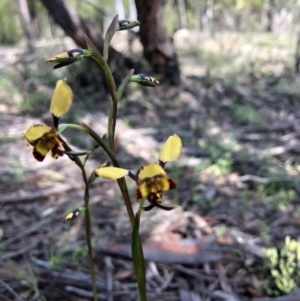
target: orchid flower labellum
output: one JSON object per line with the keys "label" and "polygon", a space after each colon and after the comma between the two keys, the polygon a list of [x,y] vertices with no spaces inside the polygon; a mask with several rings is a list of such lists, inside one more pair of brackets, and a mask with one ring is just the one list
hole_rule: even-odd
{"label": "orchid flower labellum", "polygon": [[128,170],[115,167],[101,167],[95,171],[98,176],[107,179],[118,179],[127,176],[131,177],[137,184],[137,189],[136,193],[137,199],[146,198],[150,202],[149,206],[144,207],[144,210],[150,210],[155,206],[165,210],[170,210],[174,208],[161,205],[162,199],[162,192],[176,188],[175,182],[169,177],[164,169],[164,165],[168,162],[176,160],[179,157],[182,145],[181,140],[175,133],[167,139],[160,152],[159,159],[159,163],[151,163],[143,166],[134,174]]}

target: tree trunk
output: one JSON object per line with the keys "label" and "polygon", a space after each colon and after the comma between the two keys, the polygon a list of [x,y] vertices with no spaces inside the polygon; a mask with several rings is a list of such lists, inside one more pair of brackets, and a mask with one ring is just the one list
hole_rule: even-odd
{"label": "tree trunk", "polygon": [[171,84],[176,85],[180,84],[180,70],[178,60],[172,40],[167,34],[163,19],[162,11],[159,0],[135,0],[138,15],[138,19],[141,23],[139,32],[144,51],[144,55],[151,65],[154,71],[154,72],[165,75],[165,80]]}
{"label": "tree trunk", "polygon": [[[84,36],[85,33],[92,41],[99,50],[102,51],[104,41],[101,35],[97,33],[95,29],[87,25],[80,17],[72,6],[65,0],[41,0],[51,16],[53,17],[56,23],[60,25],[67,35],[71,37],[75,42],[78,45],[82,48],[86,48],[86,42]],[[109,52],[109,61],[112,71],[117,70],[116,75],[116,81],[120,81],[124,76],[127,73],[128,69],[135,69],[136,72],[140,72],[140,65],[135,63],[128,58],[124,57],[121,53],[117,52],[114,48],[110,47]]]}
{"label": "tree trunk", "polygon": [[264,29],[268,32],[272,32],[273,26],[273,16],[274,4],[274,0],[267,0],[267,4],[265,1],[265,7],[266,25],[266,29]]}
{"label": "tree trunk", "polygon": [[186,11],[185,0],[177,0],[179,9],[180,25],[181,28],[187,28],[187,18]]}
{"label": "tree trunk", "polygon": [[20,13],[22,20],[24,33],[26,37],[28,50],[32,53],[35,51],[34,43],[33,38],[32,30],[31,26],[31,22],[30,17],[28,5],[26,0],[18,0]]}
{"label": "tree trunk", "polygon": [[298,32],[297,35],[296,49],[295,56],[295,61],[294,70],[296,74],[299,74],[300,72],[300,32]]}

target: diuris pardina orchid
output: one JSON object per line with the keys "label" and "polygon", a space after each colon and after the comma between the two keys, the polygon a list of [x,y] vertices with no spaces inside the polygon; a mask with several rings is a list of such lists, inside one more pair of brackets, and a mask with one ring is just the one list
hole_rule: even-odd
{"label": "diuris pardina orchid", "polygon": [[176,160],[180,155],[182,144],[181,139],[175,134],[167,139],[160,152],[158,163],[152,163],[145,165],[138,169],[137,173],[135,174],[128,170],[122,168],[112,167],[101,167],[95,170],[96,175],[103,178],[110,179],[118,179],[127,176],[131,177],[137,184],[137,189],[136,193],[137,199],[145,198],[150,202],[149,206],[144,207],[144,210],[150,210],[155,206],[165,210],[170,210],[174,208],[161,205],[162,199],[162,192],[174,189],[176,186],[175,182],[169,177],[164,169],[165,163]]}
{"label": "diuris pardina orchid", "polygon": [[45,157],[50,150],[52,157],[56,159],[64,154],[64,150],[63,145],[64,142],[57,131],[59,118],[68,112],[71,106],[72,102],[73,94],[70,86],[66,82],[66,78],[58,80],[53,94],[50,107],[50,111],[53,117],[53,126],[46,125],[42,124],[32,125],[28,129],[24,134],[27,146],[29,144],[33,146],[33,156],[39,161],[43,161]]}

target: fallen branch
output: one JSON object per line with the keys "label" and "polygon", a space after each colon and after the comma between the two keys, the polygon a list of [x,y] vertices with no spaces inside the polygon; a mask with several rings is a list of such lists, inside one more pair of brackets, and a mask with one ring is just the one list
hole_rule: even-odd
{"label": "fallen branch", "polygon": [[285,130],[289,129],[295,126],[296,125],[300,124],[300,119],[297,119],[272,125],[265,125],[249,126],[243,129],[243,133],[256,132],[269,132]]}
{"label": "fallen branch", "polygon": [[[168,263],[196,264],[198,263],[215,262],[222,259],[222,253],[220,248],[215,243],[215,239],[213,235],[208,237],[204,237],[200,239],[181,239],[175,240],[165,239],[161,241],[148,240],[143,243],[143,247],[145,260],[157,262]],[[102,241],[96,248],[97,251],[108,254],[122,256],[127,258],[131,258],[131,249],[130,244],[122,244],[114,242]]]}
{"label": "fallen branch", "polygon": [[[46,275],[54,277],[58,282],[58,278],[61,282],[70,283],[72,283],[72,281],[74,285],[78,285],[87,287],[91,288],[91,278],[89,274],[65,268],[57,269],[53,269],[48,262],[38,259],[34,257],[31,257],[31,260],[34,265],[40,268],[39,271],[39,275],[42,277]],[[105,290],[106,288],[106,281],[101,277],[97,276],[96,279],[96,283],[99,290]]]}
{"label": "fallen branch", "polygon": [[286,145],[273,147],[268,149],[262,150],[260,151],[262,156],[273,155],[271,156],[276,156],[284,154],[288,152],[295,151],[299,153],[300,153],[300,144],[298,143],[299,144]]}
{"label": "fallen branch", "polygon": [[18,192],[8,195],[4,195],[0,200],[0,204],[7,203],[22,203],[36,201],[36,200],[48,198],[50,195],[57,194],[61,194],[67,192],[71,190],[78,190],[83,188],[85,184],[81,183],[74,186],[74,184],[62,184],[56,187],[52,188],[50,188],[35,192],[31,193],[23,192]]}
{"label": "fallen branch", "polygon": [[273,177],[265,178],[254,175],[246,174],[247,175],[240,176],[237,180],[241,182],[248,183],[254,182],[263,184],[267,184],[277,182],[300,182],[300,179],[295,177],[288,176],[280,177]]}
{"label": "fallen branch", "polygon": [[39,241],[38,239],[32,242],[33,243],[28,244],[24,247],[15,251],[10,252],[6,252],[5,254],[0,257],[0,261],[6,260],[15,257],[22,255],[27,252],[33,249],[38,245]]}
{"label": "fallen branch", "polygon": [[13,300],[20,301],[24,301],[10,286],[0,279],[0,285],[6,289],[12,296],[14,296],[15,299]]}
{"label": "fallen branch", "polygon": [[224,291],[217,290],[212,293],[212,296],[223,301],[240,301],[240,299],[239,299],[234,295],[224,292]]}
{"label": "fallen branch", "polygon": [[[80,183],[72,184],[61,184],[56,187],[46,189],[32,193],[24,192],[18,192],[11,194],[7,195],[3,195],[0,200],[0,204],[9,203],[23,203],[30,202],[28,203],[38,200],[48,198],[50,195],[59,194],[65,193],[69,191],[80,190],[84,188],[85,187],[84,183],[78,182]],[[103,183],[107,181],[104,179],[100,179],[99,177],[99,179],[90,186],[92,186],[96,183]]]}

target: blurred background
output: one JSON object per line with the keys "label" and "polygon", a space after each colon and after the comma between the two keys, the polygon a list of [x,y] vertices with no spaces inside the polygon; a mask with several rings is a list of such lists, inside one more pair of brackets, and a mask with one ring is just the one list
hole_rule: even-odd
{"label": "blurred background", "polygon": [[[102,72],[93,60],[85,59],[70,66],[55,70],[46,61],[54,55],[76,48],[86,48],[84,33],[102,50],[105,33],[113,17],[118,14],[120,19],[140,20],[141,26],[129,31],[116,33],[111,44],[109,62],[118,86],[130,69],[153,76],[161,82],[156,88],[149,88],[131,82],[119,104],[116,138],[117,155],[123,167],[135,171],[143,164],[157,161],[160,148],[169,135],[178,134],[183,141],[183,151],[178,161],[167,165],[168,175],[177,183],[178,189],[164,194],[163,202],[166,206],[177,205],[176,209],[167,212],[156,208],[143,214],[141,227],[147,270],[148,300],[208,301],[251,300],[255,301],[292,300],[299,298],[300,276],[300,245],[299,241],[300,211],[300,87],[300,1],[296,0],[134,0],[24,0],[12,1],[0,0],[0,289],[0,300],[92,300],[92,294],[85,239],[84,218],[80,216],[69,223],[64,223],[65,215],[83,204],[84,187],[80,171],[66,155],[54,161],[50,156],[38,163],[32,156],[32,148],[25,146],[23,134],[31,124],[52,122],[49,106],[57,79],[66,77],[75,94],[73,104],[67,115],[62,117],[62,123],[87,123],[101,135],[107,133],[107,117],[111,101]],[[130,224],[116,182],[97,179],[91,190],[92,223],[99,300],[137,300],[135,279],[130,256]],[[93,146],[93,140],[83,133],[68,129],[63,135],[75,149],[87,149]],[[87,163],[91,172],[109,158],[98,148]],[[128,183],[134,211],[139,207],[135,199],[135,182]],[[289,246],[287,236],[295,240],[293,248]]]}

